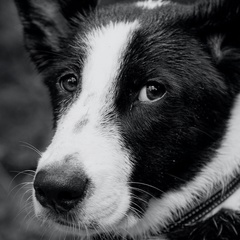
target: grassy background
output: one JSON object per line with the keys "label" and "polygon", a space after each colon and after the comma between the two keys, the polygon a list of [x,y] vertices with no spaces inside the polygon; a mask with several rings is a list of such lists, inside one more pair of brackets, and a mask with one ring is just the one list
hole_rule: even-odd
{"label": "grassy background", "polygon": [[[58,238],[57,234],[48,230],[40,225],[33,217],[28,204],[30,199],[32,174],[29,170],[34,170],[39,157],[37,153],[23,145],[23,142],[30,143],[41,151],[44,151],[50,140],[52,135],[51,124],[51,109],[47,90],[43,85],[33,66],[30,62],[23,46],[22,31],[15,6],[12,0],[0,0],[0,240],[21,240],[54,239]],[[105,0],[104,3],[113,2],[117,0]],[[181,1],[192,1],[190,0],[178,0]]]}

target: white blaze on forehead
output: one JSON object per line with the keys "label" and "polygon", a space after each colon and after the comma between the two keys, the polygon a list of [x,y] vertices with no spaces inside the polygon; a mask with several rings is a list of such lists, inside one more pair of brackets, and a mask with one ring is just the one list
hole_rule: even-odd
{"label": "white blaze on forehead", "polygon": [[93,93],[106,93],[113,88],[119,71],[123,60],[124,54],[133,32],[137,27],[139,23],[135,22],[127,23],[122,22],[118,23],[111,23],[104,27],[98,28],[91,32],[87,35],[85,41],[87,46],[87,59],[83,71],[82,78],[83,80],[82,85],[83,91],[86,90]]}
{"label": "white blaze on forehead", "polygon": [[164,5],[169,4],[169,2],[168,1],[156,0],[147,0],[145,1],[138,2],[137,1],[136,6],[141,7],[147,9],[152,9],[163,6]]}

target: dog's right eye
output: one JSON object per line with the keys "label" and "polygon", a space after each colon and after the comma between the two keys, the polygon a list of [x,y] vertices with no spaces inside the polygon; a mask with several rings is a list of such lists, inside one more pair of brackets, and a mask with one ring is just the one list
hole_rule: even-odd
{"label": "dog's right eye", "polygon": [[72,75],[67,75],[62,77],[59,82],[60,86],[63,90],[71,93],[76,91],[78,87],[79,82],[77,77],[71,74]]}
{"label": "dog's right eye", "polygon": [[138,97],[139,101],[147,103],[155,102],[161,99],[166,93],[166,89],[164,85],[156,81],[149,81],[141,90]]}

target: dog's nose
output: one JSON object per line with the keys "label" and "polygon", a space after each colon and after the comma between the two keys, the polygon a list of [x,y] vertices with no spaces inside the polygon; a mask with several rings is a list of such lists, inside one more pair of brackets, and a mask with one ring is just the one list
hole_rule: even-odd
{"label": "dog's nose", "polygon": [[34,183],[35,194],[36,198],[42,206],[47,207],[53,209],[57,212],[66,212],[70,210],[76,206],[84,197],[86,193],[88,185],[88,181],[87,177],[83,174],[76,171],[71,171],[67,170],[65,171],[57,169],[53,169],[51,170],[43,170],[38,172],[35,178]]}

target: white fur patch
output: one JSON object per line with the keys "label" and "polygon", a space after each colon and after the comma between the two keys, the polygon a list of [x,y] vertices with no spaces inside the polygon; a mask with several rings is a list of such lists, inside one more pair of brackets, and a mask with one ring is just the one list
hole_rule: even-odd
{"label": "white fur patch", "polygon": [[144,1],[141,1],[136,3],[136,6],[146,9],[152,9],[163,6],[164,5],[169,4],[169,2],[168,1],[156,0],[148,0]]}
{"label": "white fur patch", "polygon": [[237,191],[224,202],[219,206],[219,210],[222,209],[229,209],[235,211],[240,211],[240,189],[237,190]]}
{"label": "white fur patch", "polygon": [[[188,209],[195,207],[198,203],[200,198],[205,197],[206,199],[210,197],[217,185],[222,185],[222,189],[240,170],[240,95],[239,95],[232,110],[231,117],[228,123],[228,129],[220,147],[212,161],[206,166],[202,170],[195,179],[179,190],[168,193],[161,199],[158,200],[154,199],[150,202],[149,207],[142,220],[139,221],[133,228],[128,230],[130,233],[141,234],[150,230],[158,232],[160,227],[164,227],[170,220],[172,222],[177,216],[178,213],[183,213]],[[226,208],[236,210],[240,210],[240,189],[230,198],[221,205],[221,208]]]}
{"label": "white fur patch", "polygon": [[[113,110],[113,104],[116,80],[119,72],[125,51],[131,39],[132,34],[138,26],[138,22],[127,23],[122,22],[118,23],[111,23],[105,27],[97,28],[88,33],[85,37],[87,55],[82,74],[82,90],[79,97],[64,116],[63,115],[58,123],[57,130],[51,144],[40,160],[37,171],[62,164],[66,156],[73,155],[75,160],[70,163],[77,169],[81,167],[93,184],[93,193],[83,201],[81,208],[75,210],[76,215],[79,220],[79,224],[87,226],[93,222],[97,223],[106,231],[114,229],[118,223],[124,218],[129,207],[130,201],[130,194],[127,183],[129,177],[131,172],[131,164],[128,151],[124,149],[118,128],[106,115]],[[34,201],[37,215],[46,215],[45,210]],[[78,234],[83,235],[87,233],[78,230]],[[80,127],[80,123],[84,123],[84,126]],[[102,231],[97,229],[98,232]]]}

